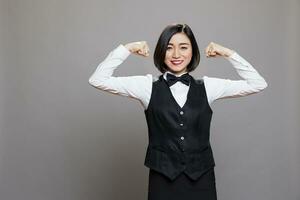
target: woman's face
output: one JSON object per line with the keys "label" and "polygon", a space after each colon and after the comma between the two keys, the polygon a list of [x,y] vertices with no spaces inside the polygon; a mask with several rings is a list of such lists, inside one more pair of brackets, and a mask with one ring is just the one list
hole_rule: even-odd
{"label": "woman's face", "polygon": [[190,62],[192,57],[192,48],[191,43],[189,39],[186,35],[185,33],[175,33],[171,38],[168,44],[165,57],[164,63],[168,66],[168,70],[178,75],[183,74],[181,73],[186,72],[187,66]]}

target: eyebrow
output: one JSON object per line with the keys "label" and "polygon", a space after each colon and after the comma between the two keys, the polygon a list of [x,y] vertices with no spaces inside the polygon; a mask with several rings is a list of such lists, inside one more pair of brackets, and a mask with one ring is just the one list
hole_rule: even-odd
{"label": "eyebrow", "polygon": [[[189,45],[189,43],[179,43],[179,45]],[[168,45],[173,45],[173,43],[169,43]]]}

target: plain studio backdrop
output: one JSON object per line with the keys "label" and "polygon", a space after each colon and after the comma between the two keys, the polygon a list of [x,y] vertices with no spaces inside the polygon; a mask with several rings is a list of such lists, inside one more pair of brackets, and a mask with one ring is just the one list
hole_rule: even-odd
{"label": "plain studio backdrop", "polygon": [[115,71],[114,76],[144,75],[148,73],[159,76],[159,71],[154,67],[152,55],[159,35],[166,25],[176,22],[188,23],[194,32],[201,52],[201,61],[199,67],[192,74],[196,79],[204,75],[222,78],[241,79],[229,62],[223,58],[206,58],[203,52],[206,46],[212,41],[234,50],[251,63],[266,80],[269,86],[262,92],[245,97],[217,100],[212,104],[213,114],[211,129],[211,141],[216,163],[216,181],[219,200],[300,200],[300,169],[299,86],[300,4],[299,0],[282,1],[278,0],[177,1],[99,0],[73,1],[69,0],[1,0],[0,11],[0,191],[0,200],[127,200],[142,200],[147,198],[148,170],[143,164],[148,141],[147,126],[142,106],[137,100],[119,96],[98,90],[89,85],[88,80],[100,62],[104,60],[109,53],[120,44],[143,40],[148,42],[151,52],[148,58],[132,55]]}

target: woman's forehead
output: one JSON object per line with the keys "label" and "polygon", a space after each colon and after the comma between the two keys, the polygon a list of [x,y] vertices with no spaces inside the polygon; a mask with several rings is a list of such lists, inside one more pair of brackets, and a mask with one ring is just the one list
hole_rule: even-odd
{"label": "woman's forehead", "polygon": [[177,33],[178,34],[174,34],[170,40],[169,43],[169,44],[173,45],[171,44],[180,44],[178,45],[186,44],[190,44],[190,40],[189,39],[185,34]]}

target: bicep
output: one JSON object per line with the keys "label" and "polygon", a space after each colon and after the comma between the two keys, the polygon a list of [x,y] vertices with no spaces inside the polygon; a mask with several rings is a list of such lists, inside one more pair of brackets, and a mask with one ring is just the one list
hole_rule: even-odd
{"label": "bicep", "polygon": [[207,77],[205,76],[204,78],[208,99],[210,103],[218,99],[231,98],[241,97],[256,93],[258,93],[260,90],[251,86],[246,80],[236,80],[226,79],[211,77]]}
{"label": "bicep", "polygon": [[90,82],[91,85],[98,89],[114,94],[131,98],[140,100],[144,104],[146,104],[149,100],[151,94],[152,84],[152,77],[151,73],[146,75],[131,76],[127,76],[121,77],[123,76],[116,77],[112,76],[100,81],[95,80],[94,82]]}

